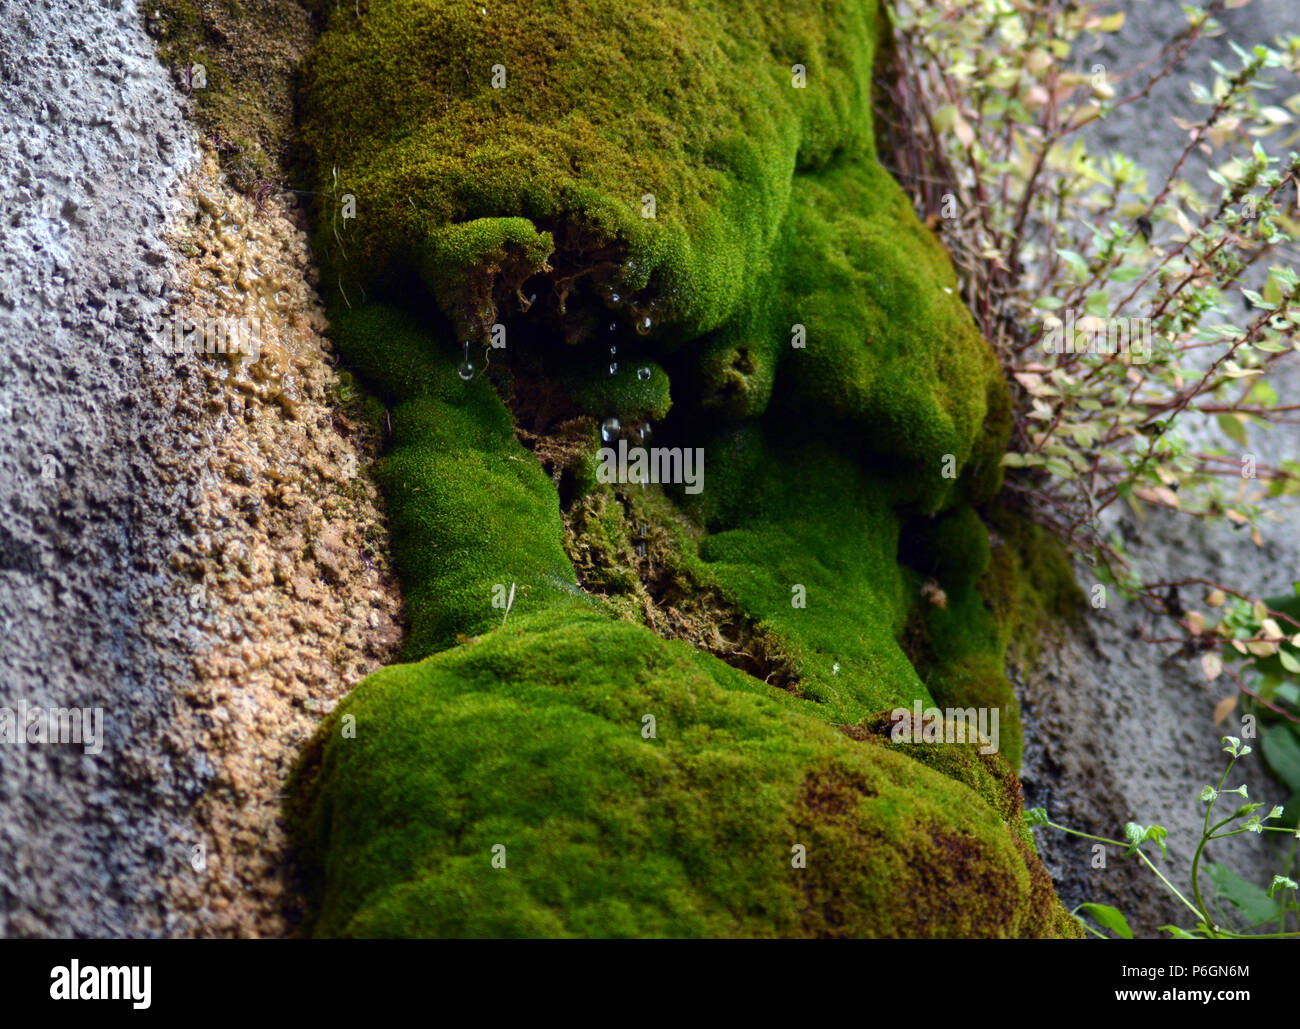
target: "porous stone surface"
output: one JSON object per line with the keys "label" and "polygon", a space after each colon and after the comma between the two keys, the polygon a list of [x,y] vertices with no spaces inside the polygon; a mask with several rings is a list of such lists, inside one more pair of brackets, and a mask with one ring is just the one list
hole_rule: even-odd
{"label": "porous stone surface", "polygon": [[151,383],[175,375],[162,354],[143,349],[137,327],[162,312],[174,257],[162,238],[181,176],[194,166],[198,154],[175,92],[158,64],[132,4],[78,0],[54,6],[35,0],[6,0],[0,6],[0,226],[0,513],[0,664],[4,705],[102,708],[105,739],[97,757],[74,746],[0,746],[0,931],[7,935],[138,935],[166,931],[165,878],[188,866],[172,840],[213,774],[211,762],[190,747],[170,753],[157,746],[172,707],[172,682],[187,675],[185,652],[200,642],[187,626],[184,594],[165,589],[173,576],[162,558],[180,542],[186,497],[165,486],[153,449],[168,437],[168,415],[151,397]]}
{"label": "porous stone surface", "polygon": [[[291,930],[296,902],[279,831],[279,791],[303,739],[356,679],[383,662],[398,634],[400,602],[386,567],[383,524],[364,470],[378,445],[335,404],[340,388],[322,337],[323,317],[309,280],[307,246],[291,204],[272,197],[261,210],[236,195],[201,154],[180,95],[157,59],[135,5],[121,0],[0,0],[0,667],[0,707],[100,709],[104,736],[96,754],[77,744],[0,744],[0,936],[277,935]],[[258,315],[267,338],[258,363],[167,350],[160,338],[163,316],[236,317]]]}

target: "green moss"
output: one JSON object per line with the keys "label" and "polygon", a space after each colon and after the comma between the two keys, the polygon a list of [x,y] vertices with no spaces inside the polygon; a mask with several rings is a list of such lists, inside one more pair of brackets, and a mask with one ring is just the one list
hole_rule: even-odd
{"label": "green moss", "polygon": [[[387,669],[362,684],[313,744],[294,782],[291,821],[312,881],[316,933],[518,935],[1073,935],[1026,840],[1004,765],[898,750],[865,729],[852,739],[838,731],[917,701],[999,706],[1019,759],[1014,700],[1000,669],[1008,631],[982,593],[999,562],[972,505],[994,492],[1011,409],[993,357],[961,303],[947,257],[873,156],[869,85],[878,14],[874,3],[495,3],[489,10],[428,0],[371,2],[363,20],[338,10],[307,68],[304,138],[315,165],[326,279],[403,306],[334,311],[335,338],[354,369],[391,408],[393,446],[376,473],[386,492],[411,626],[407,665]],[[522,446],[496,389],[529,409],[527,439],[576,415],[656,421],[656,444],[704,449],[702,493],[672,486],[625,505],[608,486],[592,492],[591,458],[569,463],[567,538],[556,485]],[[495,323],[508,325],[506,352],[466,383],[455,372],[467,339],[473,355]],[[655,571],[637,556],[628,518],[650,523]],[[357,196],[358,218],[341,225],[334,209],[342,190]],[[920,607],[925,579],[942,581],[947,604]],[[506,363],[536,388],[531,399],[506,386]],[[519,592],[509,615],[491,602],[512,584]],[[645,713],[665,726],[653,741],[639,735]],[[808,846],[808,869],[789,867],[793,844]],[[508,869],[491,868],[493,844],[507,846]],[[806,89],[792,85],[792,64],[806,66]]]}
{"label": "green moss", "polygon": [[1087,597],[1078,583],[1067,551],[1055,536],[1005,505],[991,505],[985,514],[998,540],[997,560],[989,576],[980,584],[983,593],[1000,620],[1008,626],[1008,648],[1015,661],[1030,668],[1037,664],[1043,641],[1059,637],[1064,626],[1078,621],[1088,609]]}
{"label": "green moss", "polygon": [[774,428],[761,431],[747,445],[751,452],[733,461],[727,454],[728,439],[706,445],[705,454],[716,456],[699,502],[689,505],[711,531],[698,546],[711,578],[733,595],[740,609],[783,640],[799,671],[801,692],[825,704],[825,718],[849,724],[884,708],[909,705],[915,698],[930,699],[898,643],[907,612],[903,577],[897,561],[899,520],[886,485],[857,473],[852,455],[825,443],[802,440]]}
{"label": "green moss", "polygon": [[[1004,673],[1009,652],[1017,665],[1034,666],[1043,640],[1059,633],[1062,626],[1078,618],[1085,602],[1063,548],[1054,537],[1001,504],[984,512],[993,527],[994,545],[990,546],[990,532],[971,508],[962,507],[938,518],[919,518],[906,529],[903,556],[915,573],[913,581],[916,599],[910,618],[908,653],[940,706],[1000,708],[1002,751],[1013,768],[1018,768],[1022,749],[1020,717],[1012,686]],[[927,577],[937,582],[943,591],[941,604],[925,597],[918,583]]]}
{"label": "green moss", "polygon": [[[541,229],[565,227],[557,275],[583,267],[615,279],[626,296],[653,286],[660,299],[659,317],[680,338],[693,338],[724,323],[746,300],[756,269],[765,265],[786,212],[794,169],[822,164],[836,151],[871,152],[870,78],[875,4],[760,4],[494,3],[485,16],[475,7],[423,0],[371,3],[361,24],[350,11],[337,11],[307,70],[305,141],[318,156],[321,188],[331,189],[334,166],[361,208],[348,246],[350,275],[380,287],[392,266],[435,251],[448,225],[509,214],[526,218]],[[422,263],[435,292],[446,292],[457,269]],[[792,64],[806,67],[808,88],[793,88]]]}
{"label": "green moss", "polygon": [[[298,774],[291,820],[310,857],[307,870],[318,905],[310,929],[320,935],[401,936],[1039,936],[1070,933],[1063,913],[1015,829],[973,789],[884,746],[858,742],[800,711],[799,702],[735,686],[740,674],[641,628],[578,609],[555,607],[425,661],[377,672],[335,712]],[[806,868],[791,867],[796,845],[805,848]]]}
{"label": "green moss", "polygon": [[969,589],[988,569],[993,558],[986,528],[974,509],[962,505],[936,517],[921,517],[913,522],[902,549],[903,560],[922,573],[939,581],[946,589],[958,591]]}
{"label": "green moss", "polygon": [[[669,379],[662,367],[648,359],[618,361],[613,354],[603,364],[572,360],[564,361],[565,368],[557,371],[567,393],[582,412],[601,419],[617,416],[626,421],[663,419],[671,407]],[[614,366],[616,370],[610,373],[609,366]]]}
{"label": "green moss", "polygon": [[233,0],[156,0],[143,7],[146,27],[155,40],[159,56],[192,100],[194,118],[217,153],[222,167],[238,190],[253,194],[283,180],[295,131],[294,105],[295,67],[317,38],[317,25],[296,0],[259,0],[254,4]]}
{"label": "green moss", "polygon": [[411,631],[402,655],[407,659],[421,658],[502,621],[506,613],[492,603],[516,586],[515,612],[524,613],[581,595],[561,544],[562,527],[556,490],[534,459],[514,438],[509,415],[484,377],[467,383],[458,376],[454,355],[423,340],[416,321],[386,308],[371,307],[335,317],[335,330],[344,354],[373,381],[387,383],[394,403],[392,447],[375,472],[389,502],[393,559],[401,572]]}

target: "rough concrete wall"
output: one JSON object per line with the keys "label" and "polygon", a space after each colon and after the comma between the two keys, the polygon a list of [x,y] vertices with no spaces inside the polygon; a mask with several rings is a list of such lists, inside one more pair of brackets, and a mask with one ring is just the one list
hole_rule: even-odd
{"label": "rough concrete wall", "polygon": [[201,753],[168,753],[159,745],[173,702],[169,684],[185,671],[184,597],[162,589],[170,574],[161,559],[178,544],[186,499],[163,484],[154,448],[172,431],[152,389],[177,373],[158,351],[145,347],[138,328],[162,312],[173,256],[161,238],[180,178],[198,157],[177,94],[156,59],[133,4],[117,0],[0,0],[0,233],[0,670],[0,704],[103,708],[105,741],[97,757],[77,746],[0,746],[0,932],[5,934],[132,935],[167,932],[159,878],[169,859],[184,862],[171,843],[183,823],[183,810],[205,787],[211,769]]}

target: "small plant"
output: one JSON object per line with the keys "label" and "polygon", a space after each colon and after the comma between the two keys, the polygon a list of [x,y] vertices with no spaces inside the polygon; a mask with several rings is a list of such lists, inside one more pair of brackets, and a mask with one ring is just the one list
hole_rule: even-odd
{"label": "small plant", "polygon": [[[895,63],[878,78],[877,129],[893,172],[946,245],[962,275],[965,300],[1013,384],[1016,407],[1005,485],[1007,496],[1091,565],[1098,579],[1141,603],[1151,619],[1166,616],[1177,622],[1177,634],[1143,637],[1199,659],[1207,679],[1228,678],[1238,687],[1213,712],[1218,725],[1235,710],[1256,731],[1268,766],[1291,790],[1290,800],[1269,819],[1300,822],[1300,605],[1259,599],[1231,586],[1197,578],[1169,581],[1144,575],[1115,528],[1115,509],[1126,504],[1140,519],[1152,507],[1229,524],[1263,545],[1274,499],[1300,495],[1300,462],[1263,457],[1251,439],[1274,423],[1295,421],[1300,404],[1282,403],[1269,375],[1300,346],[1300,279],[1295,270],[1300,224],[1300,155],[1294,152],[1300,96],[1267,98],[1279,74],[1300,71],[1300,37],[1246,50],[1233,45],[1236,68],[1213,61],[1213,82],[1191,86],[1201,117],[1176,123],[1187,135],[1166,176],[1153,181],[1133,155],[1089,153],[1082,129],[1147,100],[1201,39],[1223,32],[1215,16],[1251,0],[1182,4],[1183,25],[1151,60],[1129,71],[1083,58],[1080,43],[1122,29],[1125,17],[1089,0],[1059,5],[1011,0],[893,0]],[[1210,866],[1219,892],[1253,890],[1225,869]],[[1185,611],[1181,591],[1203,586],[1208,612]],[[1197,897],[1201,922],[1214,924]]]}
{"label": "small plant", "polygon": [[[1272,104],[1261,99],[1273,72],[1300,70],[1300,37],[1246,51],[1234,46],[1239,68],[1214,63],[1215,81],[1192,91],[1206,112],[1198,122],[1180,122],[1186,144],[1165,180],[1151,183],[1137,161],[1121,153],[1089,154],[1081,129],[1149,97],[1201,37],[1221,32],[1214,16],[1247,0],[1182,5],[1186,25],[1143,67],[1127,72],[1080,60],[1074,52],[1084,37],[1119,31],[1125,15],[1102,13],[1100,3],[1039,4],[1017,0],[896,0],[892,7],[898,61],[891,79],[880,78],[879,126],[896,174],[948,247],[964,277],[965,299],[1017,390],[1016,427],[1006,464],[1008,491],[1122,591],[1163,612],[1163,596],[1139,571],[1103,518],[1115,503],[1170,509],[1247,528],[1261,545],[1267,497],[1300,493],[1300,464],[1260,461],[1250,451],[1251,430],[1291,418],[1300,405],[1280,403],[1267,374],[1293,347],[1300,316],[1300,281],[1293,267],[1300,226],[1296,194],[1300,155],[1278,159],[1260,143],[1296,123],[1300,94]],[[1191,172],[1199,160],[1210,164],[1208,191]],[[1224,444],[1194,442],[1218,425]]]}
{"label": "small plant", "polygon": [[[1215,806],[1221,799],[1237,795],[1248,801],[1247,786],[1227,790],[1225,785],[1237,761],[1251,753],[1252,748],[1231,736],[1223,738],[1223,749],[1230,758],[1217,786],[1204,786],[1198,799],[1207,805],[1200,839],[1193,857],[1190,872],[1190,898],[1168,879],[1142,847],[1152,841],[1159,847],[1162,858],[1167,858],[1167,831],[1163,826],[1127,823],[1122,841],[1088,834],[1051,822],[1044,808],[1031,808],[1025,815],[1030,826],[1044,826],[1099,843],[1122,848],[1125,857],[1136,856],[1197,920],[1190,929],[1168,924],[1159,928],[1176,938],[1191,939],[1287,938],[1300,937],[1300,885],[1288,875],[1276,874],[1266,890],[1241,878],[1226,866],[1204,861],[1209,842],[1248,833],[1286,832],[1300,842],[1300,830],[1264,824],[1282,817],[1284,808],[1274,805],[1266,816],[1257,814],[1266,804],[1245,803],[1221,820],[1214,821]],[[1085,902],[1072,912],[1089,933],[1100,938],[1131,938],[1135,937],[1122,913],[1109,905]],[[1293,842],[1286,860],[1285,871],[1295,874],[1298,843]],[[1215,889],[1208,904],[1201,885],[1202,868]],[[1107,937],[1100,929],[1110,930],[1115,937]]]}
{"label": "small plant", "polygon": [[1222,588],[1211,589],[1205,598],[1208,609],[1221,611],[1217,623],[1210,625],[1206,616],[1198,612],[1187,612],[1184,622],[1203,647],[1202,666],[1211,681],[1223,672],[1235,683],[1236,691],[1223,699],[1216,710],[1216,721],[1222,721],[1240,702],[1242,722],[1255,728],[1267,766],[1292,791],[1281,820],[1289,826],[1300,824],[1300,583],[1293,585],[1294,595],[1263,600],[1228,595]]}

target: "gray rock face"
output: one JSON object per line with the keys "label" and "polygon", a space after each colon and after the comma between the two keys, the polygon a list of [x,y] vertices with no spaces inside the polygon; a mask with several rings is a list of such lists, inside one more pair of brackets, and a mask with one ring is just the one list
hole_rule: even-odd
{"label": "gray rock face", "polygon": [[167,932],[160,883],[186,866],[184,813],[206,784],[204,761],[162,744],[173,701],[169,682],[185,674],[184,597],[165,566],[187,501],[168,487],[160,443],[169,432],[166,385],[186,370],[154,346],[146,329],[162,310],[173,257],[161,237],[178,179],[198,157],[176,93],[154,55],[134,4],[120,0],[0,0],[0,670],[0,707],[102,709],[103,741],[97,755],[81,744],[0,744],[0,935],[153,935]]}

